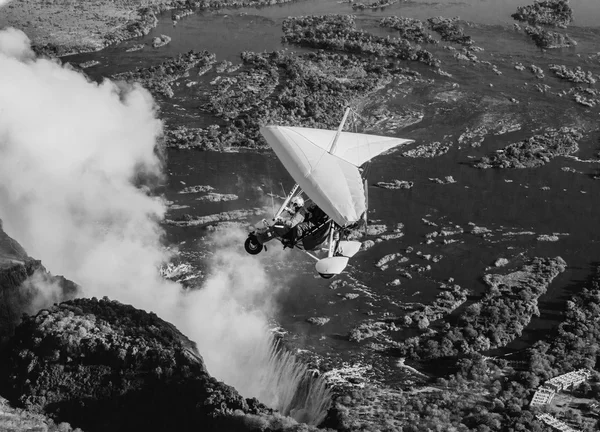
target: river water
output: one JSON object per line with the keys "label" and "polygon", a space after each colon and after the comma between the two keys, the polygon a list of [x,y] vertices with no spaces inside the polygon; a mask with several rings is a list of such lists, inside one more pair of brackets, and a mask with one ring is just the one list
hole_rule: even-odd
{"label": "river water", "polygon": [[[472,161],[545,128],[579,125],[589,132],[580,143],[579,159],[595,159],[600,147],[597,130],[598,113],[566,99],[530,90],[536,82],[534,75],[514,70],[513,63],[535,64],[546,70],[549,64],[579,65],[600,74],[600,61],[590,56],[600,50],[600,8],[595,0],[573,0],[574,21],[567,32],[580,43],[575,48],[542,52],[524,35],[513,30],[512,15],[523,0],[417,1],[400,2],[384,9],[356,13],[358,26],[378,34],[387,34],[377,27],[379,17],[395,15],[424,19],[434,16],[459,17],[468,22],[464,31],[486,50],[479,56],[496,64],[503,74],[497,76],[491,69],[459,63],[440,47],[431,50],[443,60],[442,68],[454,75],[449,82],[457,83],[465,96],[446,104],[435,98],[442,88],[412,90],[387,100],[390,107],[400,110],[409,106],[425,113],[422,121],[397,132],[399,136],[416,139],[417,144],[444,140],[453,144],[449,153],[433,158],[410,158],[398,151],[375,159],[370,166],[369,184],[397,179],[415,182],[411,190],[389,190],[371,186],[369,190],[370,220],[391,227],[403,222],[405,235],[401,239],[385,241],[356,256],[347,274],[370,288],[369,294],[351,288],[329,289],[331,283],[314,276],[312,261],[300,253],[287,251],[290,260],[280,261],[281,252],[274,247],[264,256],[272,256],[271,277],[285,279],[288,289],[277,294],[277,312],[273,318],[310,348],[322,354],[358,352],[358,346],[346,341],[344,335],[369,314],[401,314],[403,303],[430,302],[438,292],[437,284],[450,278],[474,292],[467,305],[486,290],[482,277],[498,257],[509,258],[516,269],[524,257],[563,257],[569,268],[556,278],[540,301],[541,317],[534,319],[521,339],[508,346],[509,350],[525,347],[558,322],[564,302],[600,261],[600,231],[598,224],[600,181],[592,177],[600,171],[600,164],[559,157],[539,168],[516,170],[482,170],[472,167]],[[95,53],[73,56],[63,59],[75,63],[98,59],[102,64],[85,71],[95,78],[157,63],[184,51],[206,49],[217,54],[217,59],[239,63],[240,51],[302,50],[281,44],[281,23],[288,16],[352,12],[350,5],[330,0],[311,0],[258,9],[252,8],[193,14],[173,26],[168,13],[148,36]],[[280,194],[292,186],[292,181],[272,152],[221,152],[169,151],[168,158],[169,182],[165,191],[167,198],[185,209],[171,210],[169,216],[185,213],[202,215],[261,206],[269,203],[256,189]],[[209,81],[217,75],[213,70],[194,91],[181,86],[176,99],[161,106],[167,121],[203,127],[216,120],[197,108]],[[481,123],[483,114],[500,106],[519,121],[520,130],[486,138],[480,148],[456,143],[461,133]],[[386,254],[404,251],[412,246],[409,264],[431,265],[430,271],[394,286],[386,285],[398,277],[397,265],[383,272],[373,265]],[[194,200],[194,196],[177,194],[186,185],[212,185],[216,192],[238,194],[239,200],[209,204]],[[179,228],[167,226],[168,240],[184,249],[199,247],[197,241],[207,234],[206,228]],[[166,47],[126,53],[124,47],[150,40],[161,33],[173,37]],[[426,234],[441,228],[463,228],[452,244],[438,240],[426,245]],[[557,91],[572,86],[549,75],[544,82]],[[320,328],[306,322],[307,317],[330,317],[330,322]],[[468,234],[473,224],[492,230],[490,236]],[[438,263],[424,261],[416,252],[443,256]],[[538,235],[558,233],[559,241],[538,241]],[[452,176],[456,183],[440,184],[430,179]],[[404,87],[394,85],[380,92],[380,97]],[[344,299],[344,293],[360,293],[357,299]],[[518,99],[519,104],[505,105],[510,98]]]}

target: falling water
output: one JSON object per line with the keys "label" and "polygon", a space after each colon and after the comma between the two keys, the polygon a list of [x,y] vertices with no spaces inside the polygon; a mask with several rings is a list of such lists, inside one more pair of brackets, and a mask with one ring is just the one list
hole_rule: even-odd
{"label": "falling water", "polygon": [[270,347],[266,352],[266,363],[260,374],[256,376],[257,382],[262,390],[262,394],[260,400],[278,410],[283,414],[293,417],[297,421],[313,425],[317,425],[323,421],[331,404],[331,394],[326,385],[325,379],[321,376],[314,376],[305,364],[298,360],[292,352],[282,347],[279,342],[275,342],[271,335],[269,343]]}
{"label": "falling water", "polygon": [[301,422],[313,425],[317,425],[323,421],[331,404],[331,393],[326,384],[325,379],[321,376],[315,377],[304,363],[299,360],[291,351],[281,346],[279,342],[274,340],[272,333],[265,329],[264,335],[241,359],[244,366],[238,370],[238,376],[229,376],[228,383],[232,385],[245,397],[255,397],[263,403],[277,410],[284,415],[289,416]]}

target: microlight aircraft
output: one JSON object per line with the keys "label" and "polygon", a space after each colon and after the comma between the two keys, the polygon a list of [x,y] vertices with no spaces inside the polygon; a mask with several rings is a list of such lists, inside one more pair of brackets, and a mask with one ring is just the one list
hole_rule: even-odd
{"label": "microlight aircraft", "polygon": [[[282,126],[266,126],[260,128],[260,132],[296,183],[270,222],[262,219],[262,227],[253,228],[245,241],[244,248],[250,254],[255,255],[262,251],[265,243],[277,239],[287,248],[297,248],[316,260],[316,271],[324,278],[330,278],[341,273],[346,267],[350,259],[360,250],[361,242],[348,240],[348,234],[354,228],[361,226],[366,228],[368,200],[367,180],[362,178],[363,170],[359,168],[376,156],[397,146],[414,142],[413,140],[342,131],[350,111],[348,107],[337,130]],[[304,194],[323,211],[313,212],[310,228],[299,237],[291,235],[292,230],[285,225],[282,215],[286,212],[294,212],[288,206],[293,199]],[[327,256],[320,258],[315,253],[327,241]]]}

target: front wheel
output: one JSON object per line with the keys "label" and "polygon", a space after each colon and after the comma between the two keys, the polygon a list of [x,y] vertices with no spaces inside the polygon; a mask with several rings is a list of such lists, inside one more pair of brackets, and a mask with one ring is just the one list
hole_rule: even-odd
{"label": "front wheel", "polygon": [[264,246],[260,243],[255,235],[249,235],[244,244],[244,249],[245,247],[246,252],[252,255],[255,255],[261,252]]}

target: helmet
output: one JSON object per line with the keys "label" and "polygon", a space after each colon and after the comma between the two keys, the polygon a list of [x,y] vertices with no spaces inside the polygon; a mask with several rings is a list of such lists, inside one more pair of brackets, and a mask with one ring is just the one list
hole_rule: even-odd
{"label": "helmet", "polygon": [[302,197],[298,196],[296,196],[291,200],[291,204],[295,207],[297,208],[305,206],[304,205],[304,201]]}

